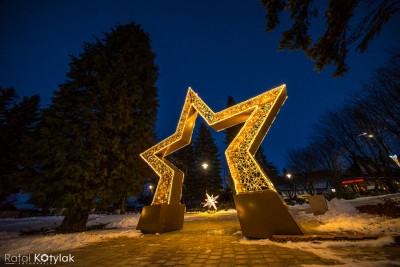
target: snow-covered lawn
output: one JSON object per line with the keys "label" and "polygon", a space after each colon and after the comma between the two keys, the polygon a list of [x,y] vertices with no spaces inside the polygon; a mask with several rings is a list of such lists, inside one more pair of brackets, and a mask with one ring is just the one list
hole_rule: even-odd
{"label": "snow-covered lawn", "polygon": [[[329,210],[324,215],[314,216],[308,204],[302,205],[290,206],[289,209],[297,220],[308,234],[331,234],[335,235],[352,234],[389,235],[400,234],[400,218],[385,218],[364,213],[360,213],[355,207],[370,204],[370,203],[377,204],[383,201],[384,197],[370,197],[366,198],[361,198],[353,200],[334,199],[328,202],[328,206]],[[387,195],[394,199],[400,199],[400,194]]]}
{"label": "snow-covered lawn", "polygon": [[84,232],[67,234],[43,235],[20,235],[20,231],[27,231],[58,227],[61,223],[64,216],[54,216],[32,217],[16,219],[10,218],[0,219],[0,258],[3,258],[5,253],[13,255],[35,253],[49,253],[58,251],[69,250],[85,246],[112,238],[123,237],[140,237],[142,232],[135,230],[140,214],[133,214],[129,215],[90,215],[87,225],[87,227],[107,224],[104,230],[96,230]]}
{"label": "snow-covered lawn", "polygon": [[[309,205],[302,205],[290,206],[289,209],[296,219],[301,225],[307,234],[317,234],[342,235],[346,234],[375,235],[380,235],[384,236],[376,240],[358,241],[347,241],[299,242],[293,242],[281,243],[268,240],[249,240],[242,238],[239,243],[246,244],[273,245],[293,249],[297,249],[315,254],[322,258],[327,259],[336,260],[344,267],[360,266],[367,267],[396,266],[400,266],[400,262],[389,261],[384,253],[363,253],[363,248],[374,248],[378,251],[384,251],[384,247],[395,243],[393,236],[400,236],[400,218],[386,218],[358,212],[355,207],[366,205],[373,205],[384,202],[384,198],[390,198],[394,200],[400,200],[400,194],[393,194],[384,196],[360,198],[351,200],[334,199],[328,202],[328,212],[323,215],[315,216],[311,213],[311,209]],[[318,265],[306,265],[315,267]]]}
{"label": "snow-covered lawn", "polygon": [[[337,248],[365,247],[382,247],[393,242],[393,235],[400,235],[400,218],[392,219],[360,213],[354,207],[382,202],[384,198],[400,199],[400,194],[395,194],[379,197],[361,198],[347,201],[334,199],[328,203],[329,210],[326,214],[318,216],[312,215],[309,205],[298,205],[289,207],[290,211],[303,228],[307,234],[328,234],[332,235],[355,234],[379,234],[385,236],[377,240],[350,242],[335,242],[329,241],[319,242],[279,243],[268,240],[248,240],[244,237],[240,242],[244,244],[275,245],[295,249],[299,249],[311,252],[323,258],[335,259],[352,267],[356,262],[350,257],[343,256],[346,250]],[[0,258],[3,258],[5,253],[14,255],[22,254],[64,251],[103,241],[107,239],[121,237],[141,237],[141,232],[135,230],[140,214],[130,214],[126,215],[91,215],[88,222],[88,226],[105,225],[105,229],[69,234],[33,235],[20,235],[21,231],[27,231],[51,228],[57,227],[62,222],[63,216],[34,217],[15,219],[10,218],[0,219]],[[216,213],[189,213],[185,215],[185,221],[207,220],[209,216],[236,216],[236,210],[230,210]],[[389,264],[386,259],[376,257],[372,260],[366,258],[362,266],[384,266]],[[379,265],[371,265],[373,261]]]}

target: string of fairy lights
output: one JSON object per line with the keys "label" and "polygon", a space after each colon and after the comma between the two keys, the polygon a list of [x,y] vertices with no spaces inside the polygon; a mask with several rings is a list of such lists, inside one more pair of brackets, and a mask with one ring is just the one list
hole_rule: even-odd
{"label": "string of fairy lights", "polygon": [[141,154],[141,156],[152,168],[160,177],[155,193],[152,204],[170,204],[171,202],[178,203],[180,199],[182,181],[177,181],[183,177],[182,172],[165,159],[166,156],[183,147],[190,143],[195,121],[199,113],[210,127],[218,131],[225,129],[240,123],[244,122],[243,126],[237,135],[230,144],[225,153],[230,171],[234,182],[237,193],[252,192],[260,192],[268,189],[276,191],[274,186],[255,160],[254,155],[261,143],[277,113],[287,97],[286,86],[283,85],[216,113],[189,87],[176,132],[170,136]]}

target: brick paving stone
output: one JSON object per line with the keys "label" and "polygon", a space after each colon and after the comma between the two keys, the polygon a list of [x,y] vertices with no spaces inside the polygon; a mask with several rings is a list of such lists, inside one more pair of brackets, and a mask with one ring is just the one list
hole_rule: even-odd
{"label": "brick paving stone", "polygon": [[220,261],[220,263],[227,264],[232,264],[236,261],[235,260],[234,258],[222,258]]}
{"label": "brick paving stone", "polygon": [[272,267],[287,267],[290,266],[285,263],[270,263],[269,266]]}
{"label": "brick paving stone", "polygon": [[177,261],[170,261],[172,260],[168,261],[165,263],[164,264],[164,265],[171,266],[175,266],[177,263]]}
{"label": "brick paving stone", "polygon": [[237,259],[246,259],[250,257],[246,254],[244,255],[238,255],[234,257]]}

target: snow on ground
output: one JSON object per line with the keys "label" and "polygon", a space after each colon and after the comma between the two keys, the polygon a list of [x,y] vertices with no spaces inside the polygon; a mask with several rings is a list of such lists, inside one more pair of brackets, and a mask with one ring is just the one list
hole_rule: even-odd
{"label": "snow on ground", "polygon": [[[350,201],[334,199],[328,203],[329,210],[325,215],[313,216],[309,205],[298,205],[289,207],[290,211],[303,228],[307,234],[331,234],[336,235],[351,234],[380,234],[385,236],[377,240],[350,242],[334,242],[330,241],[318,242],[280,243],[267,240],[250,241],[244,238],[239,242],[246,244],[273,245],[308,251],[324,258],[336,260],[348,266],[355,266],[361,263],[365,266],[395,266],[394,262],[388,262],[384,256],[372,255],[373,259],[367,258],[361,259],[345,256],[355,252],[351,250],[351,246],[382,247],[393,242],[392,235],[400,235],[400,218],[390,219],[358,212],[354,207],[369,204],[382,202],[384,198],[400,199],[400,194],[362,198]],[[121,237],[140,237],[141,233],[135,229],[140,215],[136,214],[132,215],[89,215],[88,226],[105,225],[105,229],[69,234],[41,235],[20,235],[21,231],[29,231],[56,227],[60,225],[63,216],[48,216],[13,219],[9,218],[0,219],[0,257],[3,257],[5,253],[14,255],[23,254],[63,251],[85,246],[112,238]],[[211,216],[236,216],[236,210],[229,210],[216,213],[185,213],[185,221],[197,221],[206,220]]]}
{"label": "snow on ground", "polygon": [[196,221],[207,220],[208,217],[215,216],[236,216],[237,213],[235,209],[230,209],[228,210],[220,210],[217,212],[212,211],[208,212],[187,212],[184,217],[184,221]]}
{"label": "snow on ground", "polygon": [[[400,235],[400,218],[391,219],[358,212],[358,210],[354,207],[382,203],[386,197],[396,200],[400,200],[400,194],[392,194],[383,196],[359,198],[352,200],[334,199],[328,202],[328,206],[329,210],[324,215],[314,216],[311,212],[309,204],[289,206],[289,210],[300,224],[307,234],[329,234],[334,235],[357,234],[375,234],[384,236],[376,240],[360,241],[355,242],[351,241],[295,242],[279,243],[267,239],[261,240],[249,240],[243,237],[239,242],[243,244],[273,245],[293,249],[298,249],[312,253],[322,258],[327,259],[336,260],[345,267],[360,266],[370,267],[393,266],[400,266],[400,263],[391,261],[386,259],[385,254],[373,253],[369,254],[360,252],[360,247],[376,248],[378,250],[385,249],[382,247],[395,243],[392,235]],[[310,267],[319,265],[306,265]]]}
{"label": "snow on ground", "polygon": [[[334,199],[328,202],[328,211],[324,215],[314,216],[311,212],[309,205],[300,205],[289,207],[289,209],[297,220],[308,234],[334,234],[338,235],[343,234],[372,234],[387,235],[400,234],[400,218],[384,218],[377,216],[363,213],[359,213],[353,204],[357,203],[357,206],[369,204],[368,200],[351,201],[340,199]],[[376,203],[377,199],[372,199]]]}
{"label": "snow on ground", "polygon": [[45,235],[24,235],[20,236],[21,231],[39,230],[43,228],[53,228],[58,226],[62,223],[63,216],[54,216],[32,217],[16,219],[10,218],[0,219],[0,259],[7,253],[13,255],[35,253],[49,253],[59,251],[74,249],[113,238],[124,237],[140,237],[142,232],[135,230],[140,214],[128,215],[90,215],[87,225],[89,227],[106,224],[106,230],[100,230],[67,234]]}
{"label": "snow on ground", "polygon": [[394,193],[396,194],[391,194],[376,196],[366,197],[358,198],[346,201],[347,203],[351,203],[354,207],[356,207],[364,205],[375,205],[379,203],[383,203],[385,199],[389,198],[393,200],[400,201],[400,193]]}
{"label": "snow on ground", "polygon": [[[345,241],[337,242],[333,241],[315,242],[290,242],[284,243],[274,242],[267,239],[261,240],[248,240],[244,238],[239,241],[241,244],[254,245],[252,244],[263,245],[272,245],[292,249],[298,249],[312,253],[324,259],[337,260],[341,267],[348,267],[357,266],[370,267],[393,266],[400,266],[398,262],[391,261],[386,259],[385,255],[381,255],[376,253],[372,254],[362,254],[362,257],[357,257],[357,252],[361,247],[376,248],[378,249],[395,242],[391,236],[386,236],[376,240],[360,241],[355,242],[349,241]],[[309,267],[313,266],[316,267],[321,265],[304,265]]]}
{"label": "snow on ground", "polygon": [[86,246],[113,238],[123,237],[126,238],[138,237],[142,235],[141,232],[133,229],[130,230],[122,229],[116,230],[102,230],[85,232],[66,234],[61,234],[41,236],[38,235],[34,236],[24,236],[19,238],[4,240],[0,240],[0,258],[4,256],[4,254],[17,255],[19,254],[24,255],[38,253],[50,253],[60,251],[64,251]]}

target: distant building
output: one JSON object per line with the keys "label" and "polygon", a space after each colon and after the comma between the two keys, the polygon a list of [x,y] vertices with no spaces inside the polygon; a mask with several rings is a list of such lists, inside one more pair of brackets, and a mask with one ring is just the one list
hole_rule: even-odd
{"label": "distant building", "polygon": [[368,161],[361,158],[355,158],[352,165],[344,172],[340,181],[340,189],[344,192],[353,192],[362,195],[372,195],[385,194],[390,193],[390,186],[391,186],[398,190],[400,189],[400,172],[399,168],[394,168],[389,170],[392,177],[383,176],[384,171],[384,167],[378,169],[370,164],[369,165]]}

